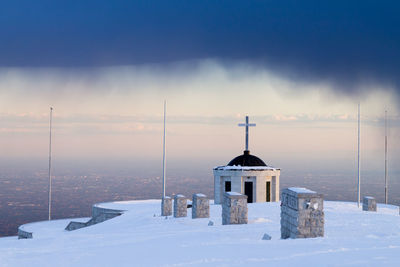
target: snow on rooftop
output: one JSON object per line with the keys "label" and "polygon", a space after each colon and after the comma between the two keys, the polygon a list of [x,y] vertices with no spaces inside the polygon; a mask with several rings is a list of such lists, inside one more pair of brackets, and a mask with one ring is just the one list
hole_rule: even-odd
{"label": "snow on rooftop", "polygon": [[297,193],[316,193],[316,192],[305,188],[297,187],[292,187],[288,188],[288,189]]}
{"label": "snow on rooftop", "polygon": [[[67,220],[62,224],[60,220],[34,223],[37,231],[33,233],[34,239],[19,240],[15,237],[0,238],[0,266],[151,266],[293,266],[341,266],[345,265],[360,266],[398,266],[400,259],[400,219],[398,206],[378,204],[378,212],[366,212],[357,207],[357,203],[324,201],[325,221],[325,237],[321,238],[280,240],[280,203],[253,203],[248,205],[249,224],[223,226],[221,220],[221,205],[210,205],[210,218],[200,219],[191,219],[191,208],[186,218],[160,217],[160,200],[149,201],[137,201],[104,203],[100,206],[127,210],[124,214],[99,224],[69,232],[64,230]],[[265,233],[271,236],[272,240],[261,240]],[[214,222],[214,226],[207,226],[210,220]],[[53,230],[39,232],[48,228]]]}
{"label": "snow on rooftop", "polygon": [[214,168],[214,169],[221,170],[278,170],[278,169],[268,166],[245,166],[235,165],[233,166],[219,166]]}

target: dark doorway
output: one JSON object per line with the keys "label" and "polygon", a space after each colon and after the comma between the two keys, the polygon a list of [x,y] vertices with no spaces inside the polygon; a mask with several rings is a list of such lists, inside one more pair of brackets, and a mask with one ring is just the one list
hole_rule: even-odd
{"label": "dark doorway", "polygon": [[246,194],[248,198],[247,201],[249,203],[253,203],[253,182],[245,182],[244,186],[245,196]]}
{"label": "dark doorway", "polygon": [[271,201],[270,186],[271,182],[267,181],[266,184],[266,202],[270,202]]}
{"label": "dark doorway", "polygon": [[225,181],[225,192],[231,192],[231,181]]}

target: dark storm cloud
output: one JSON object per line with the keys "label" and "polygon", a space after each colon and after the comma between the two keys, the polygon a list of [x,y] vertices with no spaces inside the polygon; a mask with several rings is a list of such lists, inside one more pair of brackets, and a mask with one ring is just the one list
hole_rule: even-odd
{"label": "dark storm cloud", "polygon": [[12,66],[23,67],[53,66],[68,67],[124,65],[172,62],[208,58],[214,58],[227,62],[239,60],[249,61],[296,78],[325,80],[340,84],[343,90],[357,90],[355,85],[361,83],[378,83],[399,89],[400,85],[400,5],[398,1],[323,1],[319,0],[303,1],[209,0],[195,1],[181,0],[111,1],[107,0],[69,1],[17,1],[2,2],[0,10],[0,65],[6,67]]}

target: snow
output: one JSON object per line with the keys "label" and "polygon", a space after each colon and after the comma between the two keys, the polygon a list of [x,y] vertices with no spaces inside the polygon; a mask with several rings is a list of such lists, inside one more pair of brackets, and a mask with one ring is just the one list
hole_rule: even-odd
{"label": "snow", "polygon": [[295,192],[299,194],[302,193],[311,193],[315,194],[316,192],[310,190],[305,188],[295,187],[292,187],[288,188],[288,189]]}
{"label": "snow", "polygon": [[243,195],[237,192],[235,192],[231,191],[233,192],[227,192],[225,193],[231,196],[239,196]]}
{"label": "snow", "polygon": [[57,235],[60,231],[60,229],[64,229],[68,224],[71,220],[78,222],[86,222],[91,219],[89,218],[76,218],[72,219],[66,219],[54,220],[50,221],[36,222],[25,224],[19,227],[20,229],[24,231],[33,233],[33,237],[36,238],[36,236],[53,236]]}
{"label": "snow", "polygon": [[[33,230],[33,239],[19,240],[15,237],[0,238],[0,266],[169,266],[325,266],[341,266],[345,265],[364,266],[397,266],[400,259],[400,219],[398,207],[389,205],[378,204],[378,212],[366,212],[357,207],[357,203],[324,201],[325,221],[325,238],[280,240],[280,203],[257,203],[249,204],[249,225],[221,225],[221,205],[210,205],[210,218],[200,219],[191,219],[191,208],[186,218],[160,217],[160,200],[117,202],[99,204],[101,207],[126,210],[124,214],[99,224],[69,232],[64,230],[69,220],[45,221],[24,226]],[[272,240],[261,240],[265,234],[271,236]],[[208,226],[209,221],[214,221],[214,226]]]}
{"label": "snow", "polygon": [[280,170],[269,166],[245,166],[235,165],[233,166],[219,166],[214,168],[214,169],[221,170]]}

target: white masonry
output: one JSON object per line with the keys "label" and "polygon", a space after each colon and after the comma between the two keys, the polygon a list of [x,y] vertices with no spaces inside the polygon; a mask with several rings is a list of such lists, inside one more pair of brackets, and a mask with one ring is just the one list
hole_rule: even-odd
{"label": "white masonry", "polygon": [[229,183],[231,188],[228,192],[235,192],[245,194],[245,190],[246,182],[251,182],[252,190],[252,199],[248,199],[248,203],[259,202],[279,202],[279,183],[280,169],[277,169],[269,167],[263,167],[222,166],[214,168],[214,192],[215,204],[221,204],[222,202],[224,193],[229,189]]}
{"label": "white masonry", "polygon": [[250,154],[249,147],[249,126],[256,126],[256,124],[249,123],[249,119],[247,115],[245,124],[239,124],[239,126],[245,126],[245,150],[243,154],[235,158],[225,166],[218,166],[213,169],[214,179],[214,204],[222,204],[224,193],[229,192],[235,192],[246,195],[247,195],[247,203],[260,202],[279,202],[279,185],[280,169],[269,166],[257,157]]}

